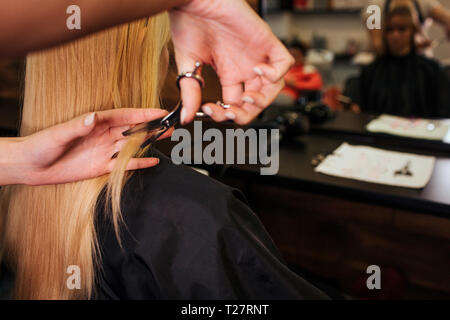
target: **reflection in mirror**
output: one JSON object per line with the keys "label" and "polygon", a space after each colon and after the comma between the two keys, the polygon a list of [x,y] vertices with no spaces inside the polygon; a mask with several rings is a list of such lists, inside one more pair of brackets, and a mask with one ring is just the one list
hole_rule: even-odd
{"label": "reflection in mirror", "polygon": [[[304,111],[310,103],[315,102],[327,107],[333,112],[337,112],[337,116],[328,118],[336,122],[340,121],[342,112],[358,114],[375,115],[389,114],[406,118],[442,119],[450,117],[450,42],[446,41],[446,29],[450,24],[440,20],[431,27],[429,21],[433,16],[432,7],[423,5],[428,1],[423,1],[417,6],[413,0],[370,1],[331,0],[261,0],[261,14],[275,33],[286,45],[296,59],[296,63],[285,77],[286,86],[274,103],[279,106],[286,106]],[[365,22],[371,16],[367,11],[368,6],[374,4],[380,7],[381,30],[368,30]],[[439,10],[450,18],[450,0],[442,0],[439,7],[435,7],[435,11]],[[374,117],[364,116],[364,129]],[[423,40],[425,35],[428,42]]]}

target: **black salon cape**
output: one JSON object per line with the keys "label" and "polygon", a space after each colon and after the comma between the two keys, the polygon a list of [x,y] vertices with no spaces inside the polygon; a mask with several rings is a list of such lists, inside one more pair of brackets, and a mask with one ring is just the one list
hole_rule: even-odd
{"label": "black salon cape", "polygon": [[121,236],[123,251],[119,247],[111,223],[104,217],[102,205],[98,209],[97,228],[102,257],[102,268],[96,298],[103,299],[285,299],[321,299],[326,297],[323,293],[288,269],[275,245],[258,218],[248,207],[241,193],[185,166],[175,166],[167,157],[156,151],[151,152],[161,160],[158,166],[136,172],[124,188],[123,215],[126,228],[122,228]]}
{"label": "black salon cape", "polygon": [[360,96],[357,102],[363,111],[376,114],[384,113],[407,117],[436,118],[450,118],[450,80],[445,70],[435,61],[414,53],[401,57],[388,55],[377,58],[373,63],[363,69],[360,78]]}

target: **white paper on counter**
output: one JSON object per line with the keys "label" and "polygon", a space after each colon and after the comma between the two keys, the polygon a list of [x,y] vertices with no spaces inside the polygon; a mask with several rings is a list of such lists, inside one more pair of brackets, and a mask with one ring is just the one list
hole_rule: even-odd
{"label": "white paper on counter", "polygon": [[448,120],[438,120],[416,119],[411,119],[388,115],[382,115],[367,124],[366,129],[370,132],[377,132],[406,137],[420,139],[443,141],[449,131],[450,125]]}
{"label": "white paper on counter", "polygon": [[[434,157],[406,153],[396,152],[365,146],[353,146],[346,143],[344,143],[335,150],[333,154],[327,156],[321,164],[315,168],[316,172],[339,177],[374,183],[403,187],[420,189],[425,187],[429,181],[433,172],[435,161]],[[394,174],[398,171],[402,169],[409,163],[409,170],[412,176]]]}

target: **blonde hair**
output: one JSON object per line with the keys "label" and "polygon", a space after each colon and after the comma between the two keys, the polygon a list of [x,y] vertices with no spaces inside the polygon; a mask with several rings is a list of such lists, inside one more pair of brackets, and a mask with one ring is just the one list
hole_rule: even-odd
{"label": "blonde hair", "polygon": [[[116,166],[111,174],[97,178],[63,185],[29,186],[18,185],[4,188],[1,197],[2,203],[0,219],[1,256],[15,273],[14,299],[86,299],[94,296],[101,260],[95,227],[96,208],[99,200],[108,201],[112,210],[105,210],[111,217],[118,237],[121,218],[120,209],[120,197],[122,189],[129,176],[124,172],[128,161],[135,155],[144,135],[129,140],[118,156]],[[159,106],[159,81],[162,70],[160,63],[162,53],[169,39],[169,23],[167,13],[116,27],[59,47],[29,55],[27,61],[21,135],[27,135],[89,112],[122,107],[139,107],[150,108]],[[80,266],[81,275],[81,290],[69,290],[66,283],[70,275],[66,269],[72,265]],[[103,190],[107,190],[105,198],[101,197]]]}

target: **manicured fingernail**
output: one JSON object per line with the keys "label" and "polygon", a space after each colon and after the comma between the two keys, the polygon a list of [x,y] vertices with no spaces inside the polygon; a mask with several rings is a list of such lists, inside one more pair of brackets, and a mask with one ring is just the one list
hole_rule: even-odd
{"label": "manicured fingernail", "polygon": [[206,115],[207,114],[209,116],[211,116],[213,113],[212,109],[208,106],[204,106],[202,109]]}
{"label": "manicured fingernail", "polygon": [[95,117],[95,113],[92,113],[90,114],[85,118],[84,123],[85,126],[89,126],[92,125],[93,122]]}
{"label": "manicured fingernail", "polygon": [[264,75],[263,71],[258,67],[254,67],[253,70],[255,73],[261,76]]}
{"label": "manicured fingernail", "polygon": [[186,111],[184,108],[181,110],[180,121],[182,125],[185,123]]}
{"label": "manicured fingernail", "polygon": [[159,164],[160,163],[160,159],[159,158],[155,158],[156,160],[156,164]]}
{"label": "manicured fingernail", "polygon": [[225,113],[225,115],[228,119],[233,120],[236,118],[235,114],[232,112],[229,111]]}
{"label": "manicured fingernail", "polygon": [[248,96],[244,96],[242,99],[242,101],[248,103],[253,104],[255,103],[254,99]]}

